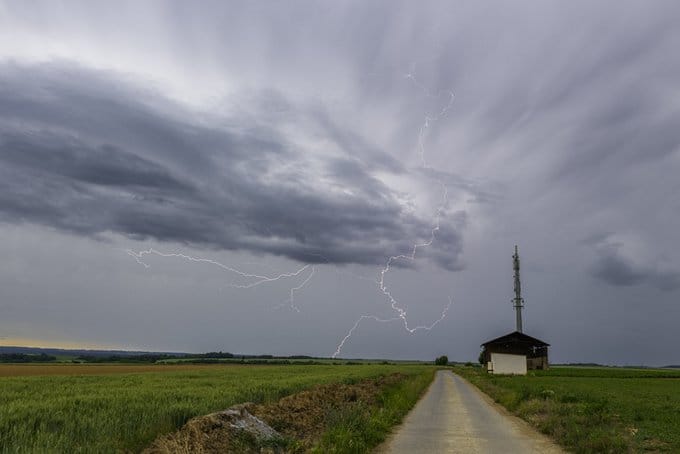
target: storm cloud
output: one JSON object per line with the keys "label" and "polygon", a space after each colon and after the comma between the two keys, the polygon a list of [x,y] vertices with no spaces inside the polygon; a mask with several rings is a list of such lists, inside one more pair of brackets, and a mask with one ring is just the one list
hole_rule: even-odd
{"label": "storm cloud", "polygon": [[[0,214],[5,222],[32,222],[83,235],[96,235],[108,231],[140,239],[149,238],[215,248],[281,255],[303,262],[381,264],[388,256],[408,253],[413,243],[431,235],[432,219],[421,219],[404,209],[393,190],[372,175],[376,171],[400,174],[407,171],[396,161],[331,122],[322,112],[306,111],[273,92],[254,94],[249,106],[259,109],[276,103],[285,113],[268,121],[272,111],[252,112],[245,116],[206,117],[191,123],[192,114],[157,93],[136,88],[96,72],[63,64],[24,66],[7,63],[0,68],[0,166],[2,172]],[[436,256],[437,263],[449,269],[459,269],[460,233],[449,228],[446,253]],[[325,139],[314,145],[302,145],[287,131],[292,125],[307,137],[320,136]]]}
{"label": "storm cloud", "polygon": [[621,252],[626,248],[624,243],[604,239],[595,246],[596,254],[596,259],[591,269],[595,277],[613,286],[632,286],[646,284],[656,287],[664,291],[672,291],[680,288],[680,271],[661,268],[657,265],[642,263],[635,256],[627,257]]}

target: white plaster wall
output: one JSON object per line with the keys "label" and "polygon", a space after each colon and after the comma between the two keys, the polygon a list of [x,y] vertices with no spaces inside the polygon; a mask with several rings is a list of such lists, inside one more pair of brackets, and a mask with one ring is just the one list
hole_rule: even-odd
{"label": "white plaster wall", "polygon": [[493,370],[492,374],[509,374],[526,375],[527,371],[527,360],[525,355],[518,355],[495,353],[491,353],[491,361]]}

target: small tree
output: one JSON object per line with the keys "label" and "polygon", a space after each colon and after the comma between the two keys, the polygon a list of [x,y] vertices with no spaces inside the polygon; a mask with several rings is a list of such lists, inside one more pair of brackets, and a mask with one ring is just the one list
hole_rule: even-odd
{"label": "small tree", "polygon": [[448,356],[447,358],[446,354],[435,359],[435,365],[442,366],[446,366],[448,363]]}

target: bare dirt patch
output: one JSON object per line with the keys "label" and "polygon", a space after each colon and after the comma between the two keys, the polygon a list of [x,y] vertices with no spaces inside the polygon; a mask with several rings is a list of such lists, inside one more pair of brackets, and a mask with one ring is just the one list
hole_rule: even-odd
{"label": "bare dirt patch", "polygon": [[[404,374],[397,373],[362,381],[352,384],[341,383],[322,385],[285,397],[274,403],[264,404],[256,404],[248,403],[233,407],[229,410],[191,419],[177,432],[160,437],[143,453],[148,454],[175,453],[277,452],[307,452],[320,438],[328,424],[330,418],[359,404],[374,404],[385,387],[396,384],[405,378]],[[276,431],[276,435],[260,437],[257,433],[239,428],[237,423],[229,413],[238,410],[246,419],[251,415],[265,423],[269,427]]]}

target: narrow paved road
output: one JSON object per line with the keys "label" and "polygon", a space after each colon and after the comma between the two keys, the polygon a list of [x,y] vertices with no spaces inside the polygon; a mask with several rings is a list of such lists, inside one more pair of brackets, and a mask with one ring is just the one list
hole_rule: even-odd
{"label": "narrow paved road", "polygon": [[424,396],[417,404],[391,438],[379,448],[379,452],[392,453],[557,453],[564,452],[551,441],[531,428],[528,424],[518,418],[501,412],[491,401],[472,385],[449,371],[438,371],[434,381]]}

